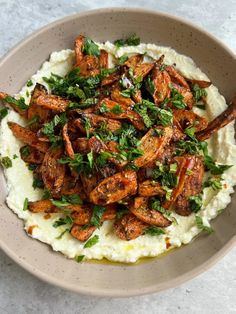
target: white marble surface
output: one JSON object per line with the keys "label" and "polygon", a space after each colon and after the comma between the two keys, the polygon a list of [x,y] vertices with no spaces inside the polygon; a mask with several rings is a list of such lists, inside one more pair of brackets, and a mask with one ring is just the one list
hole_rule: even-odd
{"label": "white marble surface", "polygon": [[[146,296],[124,299],[85,297],[48,285],[35,278],[22,269],[7,257],[4,253],[0,250],[0,314],[5,313],[51,313],[77,313],[81,314],[86,313],[133,313],[137,314],[142,313],[200,313],[227,313],[236,313],[236,247],[226,257],[210,270],[180,287],[157,294]],[[86,0],[81,1],[73,0],[48,0],[44,1],[34,0],[0,0],[0,56],[7,52],[11,47],[31,32],[48,23],[67,15],[93,8],[113,6],[131,6],[151,8],[170,13],[187,18],[202,26],[225,42],[232,50],[236,51],[236,0],[215,1],[199,0],[126,0],[113,1],[109,0],[98,1]]]}

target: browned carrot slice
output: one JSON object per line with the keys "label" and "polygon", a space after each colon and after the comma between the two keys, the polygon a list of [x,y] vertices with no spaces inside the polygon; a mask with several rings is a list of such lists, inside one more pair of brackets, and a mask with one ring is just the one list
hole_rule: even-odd
{"label": "browned carrot slice", "polygon": [[162,72],[158,66],[156,66],[153,71],[152,75],[154,87],[154,92],[153,96],[155,104],[157,104],[161,103],[165,99],[170,96],[170,86],[171,80],[169,75],[164,69]]}
{"label": "browned carrot slice", "polygon": [[116,88],[112,90],[111,96],[112,100],[120,104],[121,104],[127,108],[133,105],[134,105],[134,101],[130,98],[129,97],[125,97],[121,95],[121,91],[117,88]]}
{"label": "browned carrot slice", "polygon": [[137,64],[141,63],[143,59],[143,55],[142,54],[139,54],[132,56],[128,58],[128,60],[123,64],[129,67],[134,68],[138,65]]}
{"label": "browned carrot slice", "polygon": [[35,104],[44,108],[47,109],[53,110],[57,112],[64,112],[67,108],[70,103],[70,101],[59,96],[53,95],[41,95],[35,99]]}
{"label": "browned carrot slice", "polygon": [[137,190],[137,176],[135,172],[130,170],[125,171],[121,172],[107,178],[100,182],[96,188],[90,193],[90,199],[94,204],[103,205],[114,203],[130,195],[134,195]]}
{"label": "browned carrot slice", "polygon": [[17,138],[26,144],[33,147],[37,149],[41,152],[45,152],[44,153],[48,150],[49,146],[49,144],[48,143],[39,141],[39,140],[36,134],[30,130],[19,125],[19,124],[12,122],[8,122],[8,125],[11,130],[16,138]]}
{"label": "browned carrot slice", "polygon": [[138,192],[140,196],[143,196],[148,197],[157,195],[162,196],[164,196],[166,193],[158,182],[151,180],[147,180],[139,184]]}
{"label": "browned carrot slice", "polygon": [[35,117],[38,117],[39,121],[37,122],[42,123],[43,123],[47,121],[50,116],[50,112],[49,110],[37,105],[37,101],[36,103],[37,98],[41,95],[46,95],[47,93],[47,92],[44,86],[40,84],[37,83],[33,91],[30,102],[27,112],[27,117],[29,121]]}
{"label": "browned carrot slice", "polygon": [[174,111],[174,116],[176,121],[181,125],[182,129],[184,129],[189,126],[194,126],[194,127],[196,131],[197,132],[207,128],[208,122],[205,118],[200,116],[192,111],[181,109]]}
{"label": "browned carrot slice", "polygon": [[149,209],[148,206],[148,198],[146,197],[136,197],[134,201],[134,205],[130,207],[130,211],[139,219],[144,222],[149,224],[161,227],[166,227],[170,225],[171,225],[171,221],[166,218],[159,212],[153,209]]}
{"label": "browned carrot slice", "polygon": [[83,49],[84,41],[85,37],[82,35],[80,35],[76,38],[74,46],[75,54],[76,65],[77,65],[81,62],[83,58],[83,54],[82,49]]}
{"label": "browned carrot slice", "polygon": [[208,81],[201,80],[191,79],[187,79],[187,81],[194,85],[195,84],[196,84],[201,88],[207,88],[212,85],[212,82]]}
{"label": "browned carrot slice", "polygon": [[29,211],[33,212],[34,213],[52,213],[61,212],[61,210],[62,209],[58,208],[52,204],[51,200],[41,200],[37,201],[31,202],[28,203],[28,207]]}
{"label": "browned carrot slice", "polygon": [[153,63],[144,63],[140,64],[137,64],[134,70],[134,77],[136,78],[141,77],[143,78],[148,75],[149,72],[153,69],[154,65]]}
{"label": "browned carrot slice", "polygon": [[68,125],[67,123],[63,126],[62,135],[65,147],[66,154],[72,159],[74,159],[74,152],[71,141],[70,140],[68,133]]}
{"label": "browned carrot slice", "polygon": [[184,185],[182,191],[178,196],[174,205],[174,209],[179,215],[186,216],[190,215],[192,213],[190,204],[189,197],[192,196],[196,195],[202,192],[202,185],[204,173],[204,169],[203,158],[202,156],[194,156],[193,158],[194,164],[191,172],[189,175],[185,175]]}
{"label": "browned carrot slice", "polygon": [[[42,163],[44,158],[44,154],[38,150],[34,148],[27,145],[28,146],[25,146],[21,147],[20,151],[21,157],[25,162],[33,164],[40,164]],[[23,153],[27,150],[27,154]]]}
{"label": "browned carrot slice", "polygon": [[106,68],[107,70],[108,66],[108,55],[107,51],[106,51],[102,49],[100,51],[99,61],[101,69],[102,68]]}
{"label": "browned carrot slice", "polygon": [[147,224],[140,220],[134,215],[130,213],[129,213],[127,214],[126,214],[120,219],[116,221],[115,222],[113,227],[116,235],[122,240],[126,240],[127,241],[132,240],[138,237],[143,234],[148,227],[148,224]]}
{"label": "browned carrot slice", "polygon": [[[111,100],[107,98],[106,98],[102,100],[101,105],[105,104],[108,110],[107,112],[103,113],[103,115],[109,118],[120,120],[118,119],[126,119],[130,121],[138,130],[144,130],[145,126],[143,121],[139,114],[128,107],[122,103],[119,103]],[[114,109],[119,108],[120,112],[117,113]]]}
{"label": "browned carrot slice", "polygon": [[96,227],[94,226],[80,226],[75,224],[74,223],[70,232],[73,237],[82,242],[86,241],[93,233],[96,229]]}
{"label": "browned carrot slice", "polygon": [[143,155],[135,159],[133,163],[138,167],[147,166],[156,160],[163,152],[165,147],[170,141],[172,137],[173,133],[173,132],[172,128],[168,127],[158,127],[158,129],[163,130],[163,134],[159,137],[155,135],[155,133],[154,129],[150,129],[141,140],[140,142],[139,149],[143,151]]}
{"label": "browned carrot slice", "polygon": [[213,133],[217,132],[217,131],[225,126],[232,121],[236,119],[236,97],[235,97],[232,102],[227,109],[218,116],[208,124],[208,125],[205,129],[201,130],[198,130],[201,132],[196,133],[196,136],[198,140],[203,141],[211,137]]}
{"label": "browned carrot slice", "polygon": [[50,149],[46,152],[41,168],[41,173],[44,184],[46,188],[50,190],[54,194],[56,194],[60,192],[62,187],[65,175],[65,165],[58,162],[58,159],[60,159],[62,155],[62,150],[60,149]]}
{"label": "browned carrot slice", "polygon": [[165,69],[167,71],[171,78],[173,82],[179,84],[184,87],[188,89],[190,89],[188,84],[184,77],[172,66],[166,66]]}

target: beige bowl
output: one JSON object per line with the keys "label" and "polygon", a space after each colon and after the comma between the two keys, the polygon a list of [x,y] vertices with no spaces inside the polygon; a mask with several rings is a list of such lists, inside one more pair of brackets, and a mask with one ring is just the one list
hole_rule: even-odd
{"label": "beige bowl", "polygon": [[[36,276],[52,284],[71,290],[85,294],[105,296],[129,296],[155,292],[178,285],[204,271],[226,253],[236,241],[236,213],[235,209],[236,195],[234,195],[231,203],[221,216],[214,220],[213,225],[215,232],[209,236],[201,235],[192,243],[162,257],[132,266],[119,264],[115,265],[111,264],[85,263],[79,264],[67,259],[62,255],[53,251],[46,245],[28,237],[23,229],[23,224],[4,203],[6,195],[5,182],[2,172],[0,178],[1,193],[0,198],[1,213],[0,218],[0,247],[17,263]],[[232,52],[219,41],[204,31],[178,18],[161,13],[137,9],[116,8],[91,11],[65,18],[49,25],[30,36],[11,51],[0,63],[0,89],[13,94],[17,92],[49,56],[51,52],[72,46],[74,38],[81,32],[98,41],[113,40],[135,32],[141,37],[141,41],[174,47],[177,51],[193,58],[197,64],[211,79],[225,97],[230,100],[236,91],[235,81],[236,75],[236,60]]]}

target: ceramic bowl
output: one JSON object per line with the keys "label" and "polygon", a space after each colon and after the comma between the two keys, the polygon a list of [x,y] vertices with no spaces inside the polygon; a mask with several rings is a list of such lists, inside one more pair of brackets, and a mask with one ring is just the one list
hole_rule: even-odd
{"label": "ceramic bowl", "polygon": [[[178,285],[204,271],[222,257],[232,246],[236,241],[236,194],[232,196],[232,201],[223,214],[216,218],[212,224],[215,232],[210,235],[201,235],[190,244],[175,250],[159,258],[150,259],[150,261],[131,266],[122,264],[78,263],[67,259],[61,254],[52,251],[49,246],[32,239],[26,235],[23,229],[23,224],[4,203],[6,195],[6,185],[2,172],[0,178],[0,211],[0,246],[14,261],[33,274],[41,279],[66,289],[89,295],[110,296],[130,296],[155,292]],[[111,8],[91,11],[64,18],[51,24],[32,34],[7,54],[0,62],[0,88],[12,94],[18,92],[28,79],[48,58],[51,52],[72,47],[74,39],[79,33],[83,33],[98,41],[114,40],[135,33],[140,36],[142,42],[151,43],[172,47],[179,52],[191,57],[196,63],[210,78],[227,100],[231,100],[235,92],[236,64],[235,55],[223,44],[205,31],[181,19],[158,12],[139,9],[125,8]]]}

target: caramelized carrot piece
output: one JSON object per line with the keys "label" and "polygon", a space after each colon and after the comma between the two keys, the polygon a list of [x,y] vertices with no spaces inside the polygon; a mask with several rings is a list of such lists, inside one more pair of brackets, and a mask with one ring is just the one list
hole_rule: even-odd
{"label": "caramelized carrot piece", "polygon": [[135,68],[134,69],[134,77],[136,78],[140,77],[145,78],[152,69],[153,69],[154,65],[153,63],[144,63],[140,64],[137,64]]}
{"label": "caramelized carrot piece", "polygon": [[168,73],[170,75],[171,79],[173,82],[178,84],[188,89],[190,89],[188,84],[184,77],[172,66],[166,66],[165,69]]}
{"label": "caramelized carrot piece", "polygon": [[79,64],[82,60],[83,59],[83,55],[82,48],[83,50],[84,41],[85,37],[82,35],[80,35],[76,38],[74,46],[75,54],[76,65],[80,65]]}
{"label": "caramelized carrot piece", "polygon": [[68,133],[68,125],[67,123],[63,126],[62,135],[65,147],[66,154],[72,159],[74,159],[74,152],[71,141],[70,140]]}
{"label": "caramelized carrot piece", "polygon": [[65,165],[63,164],[58,163],[58,158],[59,160],[62,156],[62,150],[60,149],[50,149],[46,152],[41,168],[41,173],[44,184],[46,188],[50,190],[54,194],[56,194],[60,192],[63,185],[63,183],[65,175]]}
{"label": "caramelized carrot piece", "polygon": [[212,135],[213,134],[228,124],[232,121],[236,119],[236,97],[235,97],[232,102],[224,112],[223,112],[208,124],[208,125],[205,129],[201,130],[200,129],[198,133],[196,133],[196,136],[199,141],[203,141],[211,137]]}
{"label": "caramelized carrot piece", "polygon": [[101,49],[100,52],[99,61],[101,69],[102,68],[106,68],[107,70],[108,66],[108,54],[105,50]]}
{"label": "caramelized carrot piece", "polygon": [[129,97],[125,97],[121,95],[121,91],[117,88],[116,88],[112,90],[111,95],[111,99],[119,104],[121,104],[127,108],[128,108],[133,105],[134,105],[134,101],[130,98]]}
{"label": "caramelized carrot piece", "polygon": [[100,182],[96,188],[90,193],[90,199],[94,204],[103,205],[114,203],[130,195],[134,195],[137,190],[137,176],[135,172],[130,170],[125,171],[121,172],[107,178]]}
{"label": "caramelized carrot piece", "polygon": [[130,207],[130,211],[139,219],[144,222],[148,224],[154,225],[160,227],[167,227],[171,225],[171,221],[164,217],[165,216],[158,211],[153,209],[149,209],[148,204],[148,198],[146,197],[136,197],[134,200],[134,204]]}
{"label": "caramelized carrot piece", "polygon": [[194,126],[194,127],[196,131],[197,132],[207,128],[208,122],[205,118],[204,118],[200,116],[192,111],[181,109],[174,111],[174,116],[176,121],[181,125],[182,129],[184,129],[189,126]]}
{"label": "caramelized carrot piece", "polygon": [[143,55],[141,54],[136,54],[138,55],[134,55],[128,58],[128,60],[123,64],[129,67],[134,68],[139,64],[141,63],[143,59]]}
{"label": "caramelized carrot piece", "polygon": [[140,142],[139,149],[143,151],[143,155],[135,159],[133,162],[137,167],[147,166],[155,161],[163,152],[165,147],[170,141],[172,137],[173,133],[173,132],[172,128],[168,127],[158,127],[157,129],[163,130],[163,134],[159,137],[155,135],[155,132],[153,128],[148,131],[141,140]]}
{"label": "caramelized carrot piece", "polygon": [[158,182],[151,180],[146,180],[139,184],[138,193],[141,196],[148,197],[157,195],[162,196],[164,196],[166,193]]}
{"label": "caramelized carrot piece", "polygon": [[130,213],[126,213],[128,214],[123,215],[123,217],[115,222],[113,227],[114,229],[115,234],[122,240],[126,240],[127,241],[132,240],[138,237],[143,234],[148,227],[148,224],[147,224],[140,220],[134,215]]}
{"label": "caramelized carrot piece", "polygon": [[70,233],[73,237],[82,242],[84,242],[89,239],[89,238],[93,233],[96,229],[96,226],[82,226],[74,224],[73,225],[71,229]]}
{"label": "caramelized carrot piece", "polygon": [[153,97],[155,104],[158,104],[165,100],[166,98],[170,97],[170,86],[171,80],[169,75],[164,69],[162,72],[158,66],[156,66],[153,71],[152,76],[154,87],[154,92]]}
{"label": "caramelized carrot piece", "polygon": [[17,138],[26,144],[35,148],[41,152],[45,153],[48,149],[49,148],[49,144],[45,142],[40,141],[35,133],[28,129],[23,127],[18,124],[14,122],[8,122],[8,125],[11,130],[16,138]]}
{"label": "caramelized carrot piece", "polygon": [[51,200],[41,200],[37,201],[31,202],[28,203],[28,207],[29,211],[33,212],[34,213],[54,213],[61,212],[61,210],[62,209],[58,208],[52,204]]}
{"label": "caramelized carrot piece", "polygon": [[53,95],[41,95],[35,99],[35,103],[37,106],[41,106],[43,108],[52,110],[58,112],[64,112],[67,108],[71,101],[70,101],[59,96]]}

